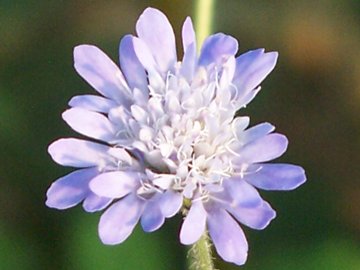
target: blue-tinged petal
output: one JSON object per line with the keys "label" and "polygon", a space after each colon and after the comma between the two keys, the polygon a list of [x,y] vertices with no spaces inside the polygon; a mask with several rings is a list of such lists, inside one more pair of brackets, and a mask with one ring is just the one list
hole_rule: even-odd
{"label": "blue-tinged petal", "polygon": [[255,207],[261,204],[263,201],[258,192],[255,188],[245,181],[243,180],[241,176],[237,176],[239,177],[234,177],[223,180],[223,186],[231,198],[227,198],[231,201],[231,204],[243,207]]}
{"label": "blue-tinged petal", "polygon": [[238,43],[236,39],[228,35],[222,33],[218,33],[210,36],[206,38],[202,47],[199,59],[199,65],[203,66],[207,66],[211,64],[220,65],[226,62],[229,56],[234,56],[238,49]]}
{"label": "blue-tinged petal", "polygon": [[73,138],[68,138],[64,139],[60,139],[54,142],[49,146],[48,151],[54,161],[61,165],[65,166],[78,167],[91,167],[101,165],[104,159],[107,159],[106,153],[109,149],[109,147],[104,145],[84,140],[77,139]]}
{"label": "blue-tinged petal", "polygon": [[118,106],[118,104],[112,100],[103,97],[92,95],[81,95],[77,96],[74,96],[69,102],[69,106],[79,108],[85,109],[91,111],[103,113],[107,113],[113,108],[117,106]]}
{"label": "blue-tinged petal", "polygon": [[288,143],[288,139],[283,135],[275,133],[264,136],[243,146],[238,149],[232,149],[240,155],[233,159],[234,164],[239,164],[246,163],[248,164],[268,161],[276,158],[282,155],[286,150]]}
{"label": "blue-tinged petal", "polygon": [[190,45],[192,45],[194,48],[196,53],[196,40],[195,33],[191,18],[189,17],[188,16],[184,22],[182,29],[182,39],[184,54],[186,53]]}
{"label": "blue-tinged petal", "polygon": [[[245,106],[252,101],[260,91],[261,90],[261,86],[259,86],[259,87],[246,93],[241,93],[237,95],[236,102],[236,106],[239,108],[247,107]],[[240,92],[238,88],[238,93]]]}
{"label": "blue-tinged petal", "polygon": [[235,75],[233,79],[233,83],[237,86],[239,91],[243,95],[247,93],[257,87],[275,67],[278,55],[278,52],[272,52],[264,53],[264,49],[258,49],[256,50],[250,51],[239,56],[236,60],[236,66]]}
{"label": "blue-tinged petal", "polygon": [[173,216],[179,212],[183,202],[183,198],[181,193],[173,191],[169,188],[161,197],[160,203],[159,204],[162,212],[165,217],[168,218]]}
{"label": "blue-tinged petal", "polygon": [[248,244],[243,231],[237,223],[224,209],[218,209],[213,211],[208,211],[208,215],[207,222],[209,233],[214,244],[217,252],[221,257],[223,259],[228,262],[234,263],[238,265],[242,265],[246,262],[248,250]]}
{"label": "blue-tinged petal", "polygon": [[262,203],[255,207],[243,207],[236,205],[228,205],[226,208],[239,222],[253,229],[261,230],[268,226],[271,220],[275,218],[276,213],[266,201],[262,201]]}
{"label": "blue-tinged petal", "polygon": [[119,49],[120,61],[120,65],[128,84],[132,89],[135,88],[141,89],[143,93],[146,97],[148,95],[148,91],[147,86],[148,85],[146,72],[145,72],[144,68],[137,57],[135,53],[134,47],[133,40],[131,35],[127,35],[122,38]]}
{"label": "blue-tinged petal", "polygon": [[242,132],[240,132],[236,134],[238,141],[239,141],[243,144],[246,144],[250,142],[258,139],[270,133],[275,130],[275,127],[269,123],[265,122],[252,127]]}
{"label": "blue-tinged petal", "polygon": [[126,106],[130,104],[131,93],[121,72],[117,65],[103,52],[97,47],[90,45],[81,45],[74,48],[74,66],[77,72],[95,89],[101,94]]}
{"label": "blue-tinged petal", "polygon": [[100,238],[104,244],[112,245],[119,244],[126,240],[133,230],[135,226],[138,222],[141,215],[143,211],[143,206],[144,202],[139,199],[133,194],[129,194],[129,195],[117,202],[110,206],[103,214],[100,219],[99,226],[99,234]]}
{"label": "blue-tinged petal", "polygon": [[85,211],[90,213],[102,210],[108,206],[112,201],[112,199],[98,196],[95,194],[90,192],[90,193],[85,199],[83,203],[83,208]]}
{"label": "blue-tinged petal", "polygon": [[89,181],[93,178],[99,173],[97,169],[93,168],[88,169],[83,169],[75,171],[65,176],[60,178],[53,183],[50,187],[47,192],[47,197],[46,204],[48,207],[60,209],[66,209],[74,206],[81,202],[90,192],[88,185]]}
{"label": "blue-tinged petal", "polygon": [[90,190],[96,194],[96,195],[108,198],[120,198],[128,194],[134,190],[140,183],[140,176],[138,173],[129,171],[130,172],[122,171],[116,171],[110,172],[103,173],[94,178],[89,184]]}
{"label": "blue-tinged petal", "polygon": [[136,26],[136,30],[138,37],[146,43],[159,67],[160,71],[164,74],[171,70],[176,62],[176,55],[175,38],[173,30],[166,16],[160,11],[156,9],[152,8],[147,8],[141,15],[138,20]]}
{"label": "blue-tinged petal", "polygon": [[111,122],[102,114],[95,112],[89,111],[85,109],[79,108],[72,108],[65,111],[62,115],[62,117],[67,124],[74,130],[83,135],[106,142],[111,142],[116,140],[116,133],[117,131]]}
{"label": "blue-tinged petal", "polygon": [[186,245],[190,245],[198,241],[202,234],[204,233],[206,225],[206,216],[207,214],[204,208],[201,200],[200,200],[193,202],[189,211],[182,225],[180,233],[180,239],[181,243]]}
{"label": "blue-tinged petal", "polygon": [[181,74],[188,82],[189,83],[192,81],[195,71],[197,63],[196,47],[194,42],[193,44],[189,45],[185,53],[184,52],[183,60],[181,66],[180,72]]}
{"label": "blue-tinged petal", "polygon": [[250,172],[254,166],[256,173],[245,176],[244,180],[257,187],[258,188],[266,190],[291,190],[296,188],[302,184],[306,181],[306,177],[305,172],[303,168],[299,166],[288,164],[261,164],[249,167]]}
{"label": "blue-tinged petal", "polygon": [[144,210],[140,220],[142,227],[145,232],[152,232],[160,228],[163,224],[165,220],[165,218],[160,208],[159,201],[157,200],[155,201],[151,201],[147,203]]}
{"label": "blue-tinged petal", "polygon": [[246,116],[242,116],[244,117],[237,117],[233,119],[232,124],[232,129],[234,133],[235,136],[238,136],[238,134],[242,133],[248,126],[250,122],[250,118]]}
{"label": "blue-tinged petal", "polygon": [[134,37],[132,37],[133,44],[134,48],[134,50],[139,60],[143,66],[146,70],[148,74],[149,85],[151,86],[153,90],[162,93],[162,89],[164,88],[165,84],[165,83],[162,77],[159,72],[157,65],[148,47],[141,39]]}

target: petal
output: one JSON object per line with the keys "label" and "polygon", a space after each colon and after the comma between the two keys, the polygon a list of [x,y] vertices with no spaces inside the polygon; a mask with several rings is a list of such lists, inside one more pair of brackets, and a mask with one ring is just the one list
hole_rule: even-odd
{"label": "petal", "polygon": [[105,154],[109,147],[104,145],[84,140],[77,139],[73,138],[67,138],[65,139],[60,139],[54,142],[49,146],[48,151],[54,161],[61,165],[65,166],[78,167],[88,167],[97,166],[103,162],[106,158]]}
{"label": "petal", "polygon": [[121,40],[119,49],[120,61],[121,70],[122,70],[125,76],[129,86],[132,88],[136,88],[141,89],[144,94],[148,92],[147,85],[147,77],[144,69],[142,65],[137,57],[135,53],[134,47],[133,40],[131,35],[126,35]]}
{"label": "petal", "polygon": [[237,139],[243,144],[256,140],[274,131],[275,127],[269,123],[267,123],[265,122],[252,127],[248,129],[243,132],[237,133]]}
{"label": "petal", "polygon": [[236,68],[234,77],[233,82],[238,88],[243,95],[247,93],[252,90],[259,85],[274,68],[276,64],[278,53],[276,52],[272,52],[264,53],[264,49],[258,49],[256,50],[250,51],[239,56],[236,60]]}
{"label": "petal", "polygon": [[242,265],[246,262],[248,249],[248,245],[244,234],[242,230],[235,220],[223,209],[219,209],[217,210],[208,212],[208,221],[207,221],[209,233],[214,244],[217,252],[225,261],[234,263],[238,265]]}
{"label": "petal", "polygon": [[91,111],[103,113],[107,113],[113,108],[117,106],[118,106],[117,103],[112,100],[103,97],[92,95],[81,95],[77,96],[74,96],[69,102],[69,106],[79,108],[85,109]]}
{"label": "petal", "polygon": [[83,169],[75,171],[65,176],[60,178],[51,185],[47,192],[47,197],[46,204],[48,207],[60,209],[66,209],[74,206],[81,202],[90,192],[88,185],[89,181],[99,173],[97,169],[92,168],[90,169]]}
{"label": "petal", "polygon": [[189,17],[187,17],[183,25],[182,30],[182,39],[184,54],[186,53],[190,45],[194,44],[193,46],[196,53],[196,39],[194,29],[191,18]]}
{"label": "petal", "polygon": [[242,117],[237,117],[233,119],[232,123],[232,127],[234,134],[235,134],[237,138],[239,133],[240,134],[248,127],[250,120],[250,118],[246,116]]}
{"label": "petal", "polygon": [[166,218],[172,217],[180,211],[183,201],[183,199],[181,193],[175,192],[170,189],[169,189],[162,195],[160,205],[161,210],[163,214]]}
{"label": "petal", "polygon": [[199,201],[193,202],[189,211],[182,225],[180,233],[180,239],[181,243],[186,245],[190,245],[194,243],[199,240],[202,234],[204,233],[206,225],[206,212],[200,199]]}
{"label": "petal", "polygon": [[108,119],[108,118],[101,114],[96,112],[94,112],[79,108],[72,108],[65,111],[62,115],[62,117],[67,124],[74,130],[79,133],[92,138],[106,142],[113,142],[116,138],[116,130],[112,123]]}
{"label": "petal", "polygon": [[251,184],[261,189],[268,190],[292,190],[296,188],[302,184],[306,181],[306,177],[305,172],[303,168],[299,166],[288,164],[262,164],[258,166],[253,166],[249,167],[250,172],[253,168],[257,172],[253,174],[246,175],[244,179]]}
{"label": "petal", "polygon": [[103,52],[97,47],[90,45],[81,45],[74,48],[74,66],[77,72],[95,89],[101,94],[124,105],[129,105],[130,94],[124,78],[120,70],[114,62]]}
{"label": "petal", "polygon": [[154,201],[152,202],[148,202],[145,207],[145,208],[141,217],[141,223],[142,227],[145,232],[152,232],[160,228],[163,224],[165,220],[165,218],[160,209],[160,207],[158,201]]}
{"label": "petal", "polygon": [[100,238],[104,244],[112,245],[119,244],[126,240],[133,230],[135,226],[138,222],[143,210],[143,202],[136,197],[136,195],[130,194],[124,198],[119,201],[115,203],[104,212],[100,219],[99,226],[99,234]]}
{"label": "petal", "polygon": [[274,133],[251,142],[238,149],[234,150],[240,155],[233,159],[234,164],[263,162],[271,160],[276,158],[282,155],[286,150],[288,143],[287,138],[283,135]]}
{"label": "petal", "polygon": [[192,43],[192,44],[188,46],[188,48],[184,54],[183,59],[181,66],[180,72],[183,77],[184,77],[190,84],[192,80],[194,75],[197,62],[196,50],[195,43]]}
{"label": "petal", "polygon": [[144,41],[150,50],[154,58],[158,65],[160,71],[165,74],[173,67],[176,62],[176,57],[175,38],[173,30],[166,16],[160,11],[156,9],[152,8],[147,8],[142,14],[139,18],[136,25],[136,31],[140,39]]}
{"label": "petal", "polygon": [[199,65],[204,66],[209,65],[213,63],[216,65],[220,65],[226,62],[229,56],[235,55],[238,49],[238,43],[236,39],[228,35],[221,33],[217,33],[219,34],[212,35],[205,39],[204,43],[202,47],[199,59]]}
{"label": "petal", "polygon": [[255,207],[244,207],[233,205],[229,205],[226,208],[238,221],[247,226],[251,228],[259,230],[263,229],[268,226],[271,220],[275,218],[276,213],[266,201],[262,201],[262,203]]}
{"label": "petal", "polygon": [[86,212],[90,212],[90,213],[102,210],[108,206],[112,201],[113,200],[108,198],[97,196],[96,194],[92,193],[90,193],[85,199],[83,203],[83,207]]}
{"label": "petal", "polygon": [[140,174],[133,172],[116,171],[112,172],[103,173],[94,178],[90,183],[89,186],[92,192],[94,192],[96,195],[108,198],[120,198],[128,194],[136,188],[139,184],[140,178]]}
{"label": "petal", "polygon": [[240,177],[232,177],[234,178],[229,178],[224,180],[223,182],[223,186],[231,198],[232,204],[235,205],[243,207],[254,207],[260,205],[263,201],[258,192],[255,188],[245,181]]}
{"label": "petal", "polygon": [[165,85],[165,84],[162,77],[161,76],[158,71],[157,66],[148,46],[140,39],[135,37],[132,37],[133,42],[134,50],[139,60],[148,73],[149,86],[153,87],[148,89],[154,89],[154,91],[158,91],[162,89]]}

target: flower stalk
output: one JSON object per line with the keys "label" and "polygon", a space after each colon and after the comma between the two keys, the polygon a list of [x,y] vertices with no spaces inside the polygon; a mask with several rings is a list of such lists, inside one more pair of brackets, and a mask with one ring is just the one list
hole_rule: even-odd
{"label": "flower stalk", "polygon": [[214,270],[213,258],[212,257],[211,246],[210,239],[207,232],[204,232],[204,233],[198,241],[194,244],[193,244],[188,253],[189,265],[189,269],[192,270]]}

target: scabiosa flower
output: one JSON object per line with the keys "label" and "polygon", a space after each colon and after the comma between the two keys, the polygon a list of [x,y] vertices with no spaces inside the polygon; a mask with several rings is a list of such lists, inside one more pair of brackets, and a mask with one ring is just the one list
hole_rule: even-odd
{"label": "scabiosa flower", "polygon": [[249,118],[245,116],[235,117],[236,112],[247,105],[260,90],[259,85],[275,66],[278,54],[274,52],[265,53],[263,49],[254,50],[236,57],[238,43],[233,37],[220,33],[209,36],[205,41],[198,56],[191,18],[186,19],[182,29],[182,39],[184,54],[182,61],[177,61],[174,32],[166,16],[157,9],[147,8],[139,18],[136,25],[137,36],[127,35],[120,42],[120,68],[99,49],[91,45],[79,45],[74,50],[75,69],[100,95],[82,95],[73,97],[68,104],[72,107],[63,113],[63,118],[72,129],[94,140],[70,138],[59,139],[50,145],[48,150],[54,161],[61,165],[79,169],[55,181],[47,192],[47,206],[59,209],[66,209],[81,203],[88,213],[106,209],[99,221],[99,234],[103,243],[112,245],[121,243],[129,236],[139,220],[144,231],[151,232],[160,228],[166,219],[173,216],[183,209],[187,214],[181,227],[180,240],[182,244],[194,244],[207,229],[219,255],[226,261],[241,265],[246,261],[248,245],[239,223],[255,229],[264,229],[275,216],[275,211],[260,196],[256,188],[268,190],[292,190],[306,181],[303,169],[297,165],[264,163],[283,155],[288,143],[285,136],[273,132],[274,126],[264,123],[248,128]]}

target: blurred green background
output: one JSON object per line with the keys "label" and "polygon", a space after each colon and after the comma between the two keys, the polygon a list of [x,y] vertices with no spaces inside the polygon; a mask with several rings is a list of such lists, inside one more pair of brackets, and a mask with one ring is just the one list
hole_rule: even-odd
{"label": "blurred green background", "polygon": [[[243,268],[218,261],[217,267],[221,269],[302,270],[356,270],[360,269],[360,95],[360,0],[279,1],[253,1],[217,0],[214,22],[214,32],[221,31],[235,36],[240,41],[240,53],[258,47],[279,51],[280,57],[277,67],[264,83],[262,93],[241,113],[252,116],[252,124],[268,121],[276,125],[278,131],[287,135],[290,141],[289,149],[282,160],[303,165],[307,172],[308,183],[293,192],[261,192],[277,211],[278,216],[265,231],[245,229],[250,245],[248,262]],[[118,1],[0,0],[0,143],[1,147],[0,168],[0,269],[143,269],[176,270],[185,269],[186,248],[178,243],[180,217],[168,220],[161,230],[151,234],[144,233],[140,228],[123,244],[115,247],[104,246],[97,237],[97,225],[100,214],[87,214],[79,207],[65,211],[50,210],[44,206],[46,190],[53,181],[71,170],[55,164],[47,153],[47,146],[55,139],[67,136],[79,136],[61,121],[61,112],[65,110],[69,99],[76,94],[95,92],[76,73],[72,66],[72,50],[75,45],[87,43],[97,45],[117,61],[119,40],[125,33],[134,33],[135,21],[146,6],[158,7],[166,13],[174,27],[178,41],[185,16],[194,14],[193,1]]]}

